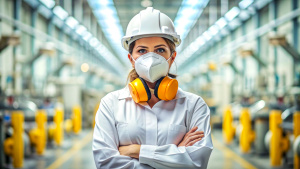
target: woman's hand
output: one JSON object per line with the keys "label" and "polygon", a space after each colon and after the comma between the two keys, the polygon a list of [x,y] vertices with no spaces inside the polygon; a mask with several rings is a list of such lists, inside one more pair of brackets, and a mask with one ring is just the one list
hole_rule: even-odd
{"label": "woman's hand", "polygon": [[133,145],[124,146],[120,146],[119,149],[120,155],[128,156],[134,158],[139,159],[140,146],[142,145],[135,144],[131,144]]}
{"label": "woman's hand", "polygon": [[204,132],[202,131],[195,131],[199,128],[197,127],[198,126],[194,127],[187,133],[185,135],[183,139],[179,144],[178,147],[183,146],[187,147],[190,146],[191,146],[198,141],[200,141],[204,136]]}

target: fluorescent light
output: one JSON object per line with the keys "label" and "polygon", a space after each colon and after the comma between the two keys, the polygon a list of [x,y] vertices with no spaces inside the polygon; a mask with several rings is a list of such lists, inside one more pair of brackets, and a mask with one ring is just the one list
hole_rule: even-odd
{"label": "fluorescent light", "polygon": [[39,5],[38,8],[38,12],[47,19],[50,19],[48,18],[52,17],[53,13],[51,9],[50,9],[44,5]]}
{"label": "fluorescent light", "polygon": [[104,15],[115,15],[116,14],[115,11],[114,11],[109,8],[100,8],[102,9],[98,9],[94,11],[95,13],[96,14],[101,16]]}
{"label": "fluorescent light", "polygon": [[213,37],[207,32],[209,31],[205,31],[203,34],[204,38],[208,41]]}
{"label": "fluorescent light", "polygon": [[94,37],[89,41],[89,43],[92,47],[96,47],[99,43],[98,39]]}
{"label": "fluorescent light", "polygon": [[98,0],[97,4],[98,3],[100,4],[98,5],[104,6],[113,5],[113,2],[110,0]]}
{"label": "fluorescent light", "polygon": [[226,18],[225,20],[222,16],[219,20],[217,20],[215,24],[220,28],[218,29],[221,29],[227,25],[227,23]]}
{"label": "fluorescent light", "polygon": [[237,19],[239,18],[235,19],[229,23],[229,26],[232,28],[230,29],[234,29],[241,25],[241,23],[239,19]]}
{"label": "fluorescent light", "polygon": [[183,0],[181,6],[178,11],[178,12],[174,21],[175,28],[177,32],[180,36],[182,41],[183,41],[191,29],[193,27],[206,6],[208,4],[209,0],[201,0],[203,1],[197,0]]}
{"label": "fluorescent light", "polygon": [[217,34],[219,31],[218,27],[214,25],[212,25],[208,30],[208,31],[212,36]]}
{"label": "fluorescent light", "polygon": [[228,21],[232,21],[240,12],[240,9],[237,7],[233,7],[232,9],[228,11],[225,15],[225,17]]}
{"label": "fluorescent light", "polygon": [[[116,52],[122,60],[125,63],[129,64],[126,57],[122,57],[128,53],[124,50],[120,41],[124,35],[123,30],[121,26],[113,0],[88,0],[88,2],[93,11],[94,15],[97,17],[98,23],[99,23],[106,38],[110,45]],[[108,59],[112,65],[116,62],[121,63],[109,52],[111,56],[114,59]]]}
{"label": "fluorescent light", "polygon": [[188,7],[190,8],[186,7],[184,8],[180,8],[179,14],[183,16],[180,16],[187,19],[193,18],[190,16],[193,16],[197,14],[198,12],[198,10],[193,8],[194,7]]}
{"label": "fluorescent light", "polygon": [[196,6],[200,4],[197,0],[185,0],[184,3],[184,5]]}
{"label": "fluorescent light", "polygon": [[223,29],[219,32],[221,32],[221,35],[225,36],[229,34],[229,31],[227,29]]}
{"label": "fluorescent light", "polygon": [[242,10],[239,15],[239,19],[240,18],[243,20],[247,20],[250,16],[250,15],[246,10]]}
{"label": "fluorescent light", "polygon": [[82,36],[87,30],[83,25],[79,25],[76,29],[76,33]]}
{"label": "fluorescent light", "polygon": [[64,25],[64,21],[57,17],[53,17],[53,22],[56,26],[60,28]]}
{"label": "fluorescent light", "polygon": [[110,34],[108,35],[115,35],[122,36],[122,33],[118,27],[111,27],[113,28],[108,28],[103,30],[106,31],[108,33]]}
{"label": "fluorescent light", "polygon": [[253,2],[253,0],[243,0],[239,3],[239,7],[242,9],[245,9],[250,6]]}
{"label": "fluorescent light", "polygon": [[104,49],[102,48],[105,48],[105,46],[100,43],[99,44],[96,48],[97,51],[100,52]]}
{"label": "fluorescent light", "polygon": [[66,23],[71,29],[73,29],[78,25],[78,21],[73,17],[71,16],[67,18]]}
{"label": "fluorescent light", "polygon": [[[241,17],[245,19],[247,18],[246,14],[250,15],[249,14],[248,12],[244,13],[243,14],[244,10],[241,11],[238,7],[234,7],[226,13],[224,17],[222,17],[216,21],[214,25],[213,25],[206,31],[200,36],[192,42],[191,41],[190,45],[185,48],[184,51],[180,52],[179,55],[182,55],[186,57],[181,57],[178,62],[179,67],[189,58],[200,48],[203,48],[203,46],[206,42],[211,40],[214,35],[215,39],[214,37],[215,40],[220,40],[220,36],[229,34],[228,30],[224,28],[227,24],[231,29],[235,29],[236,27],[241,25],[241,21],[237,16]],[[183,30],[186,26],[179,24],[182,23],[187,23],[187,21],[178,22],[180,21],[177,22],[179,28]],[[247,6],[246,2],[243,3],[245,3],[243,7]]]}
{"label": "fluorescent light", "polygon": [[87,34],[84,34],[83,38],[85,41],[89,40],[92,36],[93,35],[89,32],[85,33]]}
{"label": "fluorescent light", "polygon": [[53,10],[53,12],[56,16],[62,20],[65,20],[67,18],[68,14],[62,7],[58,6],[56,6]]}
{"label": "fluorescent light", "polygon": [[40,2],[44,4],[47,8],[52,9],[55,5],[55,1],[53,0],[40,0]]}
{"label": "fluorescent light", "polygon": [[[197,44],[198,43],[194,41],[194,42],[190,44],[189,48],[191,51],[193,53],[197,51],[201,45]],[[187,56],[190,57],[190,55]]]}
{"label": "fluorescent light", "polygon": [[207,41],[202,37],[204,36],[199,36],[196,40],[197,43],[201,46]]}
{"label": "fluorescent light", "polygon": [[[120,24],[118,22],[115,18],[109,18],[111,19],[99,20],[99,21],[102,26],[103,29],[118,29],[120,28],[116,25]],[[113,24],[113,28],[112,26]],[[112,32],[111,30],[110,32]]]}

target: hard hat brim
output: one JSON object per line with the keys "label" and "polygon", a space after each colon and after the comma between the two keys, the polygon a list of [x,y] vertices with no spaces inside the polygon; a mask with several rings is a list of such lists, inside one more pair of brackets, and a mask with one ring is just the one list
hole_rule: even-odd
{"label": "hard hat brim", "polygon": [[124,36],[121,41],[123,48],[128,51],[129,49],[130,44],[135,41],[142,38],[149,37],[159,37],[166,38],[172,41],[175,45],[177,48],[180,45],[181,41],[180,37],[179,35],[162,33],[157,33],[153,34],[146,34],[130,36]]}

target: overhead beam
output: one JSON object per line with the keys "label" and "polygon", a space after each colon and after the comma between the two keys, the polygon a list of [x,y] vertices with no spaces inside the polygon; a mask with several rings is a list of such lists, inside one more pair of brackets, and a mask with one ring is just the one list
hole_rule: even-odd
{"label": "overhead beam", "polygon": [[32,65],[34,62],[36,60],[41,56],[43,55],[54,56],[56,52],[56,50],[52,44],[48,43],[47,43],[42,47],[41,47],[36,55],[28,61],[27,60],[27,64]]}
{"label": "overhead beam", "polygon": [[239,50],[241,56],[244,57],[252,56],[258,63],[261,67],[265,67],[267,66],[265,62],[261,60],[261,59],[257,54],[256,55],[252,49],[247,49],[241,48],[240,51]]}
{"label": "overhead beam", "polygon": [[20,37],[16,35],[5,35],[1,37],[0,44],[0,54],[6,47],[11,46],[16,46],[20,44]]}
{"label": "overhead beam", "polygon": [[281,46],[285,51],[291,55],[294,61],[300,61],[300,55],[297,50],[298,49],[296,49],[289,44],[291,43],[288,43],[285,36],[281,35],[272,35],[274,36],[270,36],[269,41],[270,44],[274,46]]}

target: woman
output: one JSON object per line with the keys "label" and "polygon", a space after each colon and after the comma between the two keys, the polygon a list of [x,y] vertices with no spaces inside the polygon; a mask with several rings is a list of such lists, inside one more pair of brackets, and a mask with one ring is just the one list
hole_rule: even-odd
{"label": "woman", "polygon": [[96,115],[96,124],[94,129],[93,148],[94,158],[97,168],[206,168],[213,147],[210,132],[210,112],[208,107],[201,97],[184,91],[178,88],[178,83],[168,72],[176,56],[175,47],[180,44],[180,39],[174,29],[173,22],[164,14],[150,7],[137,14],[130,22],[127,28],[126,35],[122,40],[122,44],[125,49],[129,51],[128,57],[134,69],[130,72],[129,77],[130,82],[128,86],[123,89],[109,93],[101,101],[99,109]]}

